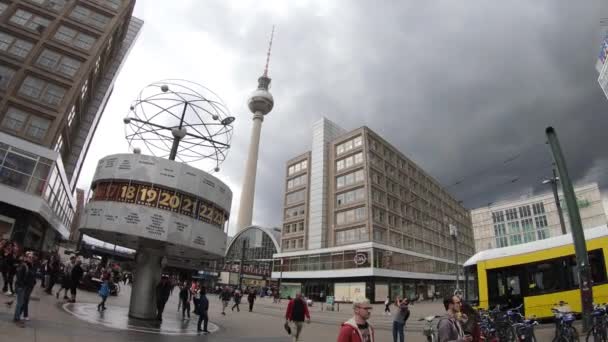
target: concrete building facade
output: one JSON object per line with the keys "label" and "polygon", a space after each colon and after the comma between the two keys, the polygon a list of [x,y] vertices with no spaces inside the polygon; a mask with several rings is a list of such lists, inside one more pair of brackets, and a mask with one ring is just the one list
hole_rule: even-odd
{"label": "concrete building facade", "polygon": [[364,295],[374,301],[383,301],[387,296],[430,297],[437,293],[447,294],[455,286],[454,249],[448,226],[452,224],[458,227],[459,261],[461,265],[474,251],[473,236],[469,212],[446,192],[439,183],[397,149],[369,128],[364,127],[348,132],[329,120],[323,119],[314,124],[312,150],[289,160],[285,170],[284,220],[281,238],[281,252],[274,256],[273,278],[281,278],[284,288],[299,288],[308,296],[320,300],[327,296],[334,296],[337,301],[350,301],[358,295]]}
{"label": "concrete building facade", "polygon": [[112,91],[115,79],[143,24],[142,20],[132,17],[135,0],[89,0],[85,1],[45,0],[12,1],[0,0],[0,236],[8,237],[31,249],[46,250],[53,248],[56,241],[68,238],[76,207],[75,191],[81,168],[97,126]]}
{"label": "concrete building facade", "polygon": [[[486,207],[479,208],[471,211],[472,222],[475,239],[475,247],[477,252],[489,249],[511,246],[556,236],[562,234],[556,203],[552,191],[538,195],[531,196],[515,200],[502,202]],[[575,192],[584,229],[596,227],[606,224],[607,220],[599,188],[596,183],[593,183],[575,187]],[[559,196],[567,232],[570,232],[570,222],[561,190]]]}

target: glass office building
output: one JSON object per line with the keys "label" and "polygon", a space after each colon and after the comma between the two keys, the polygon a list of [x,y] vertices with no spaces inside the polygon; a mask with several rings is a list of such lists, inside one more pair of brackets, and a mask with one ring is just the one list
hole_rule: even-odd
{"label": "glass office building", "polygon": [[454,242],[449,230],[450,225],[457,228],[458,260],[460,265],[474,253],[470,213],[436,181],[406,156],[376,133],[365,126],[348,132],[329,120],[323,119],[314,124],[312,150],[288,160],[285,170],[284,220],[281,238],[281,252],[274,255],[273,277],[300,286],[302,292],[315,300],[322,300],[329,295],[334,296],[336,300],[348,302],[357,296],[365,296],[373,301],[384,301],[387,296],[393,297],[427,298],[452,292],[455,286],[455,259]]}
{"label": "glass office building", "polygon": [[0,238],[9,238],[29,249],[46,251],[54,248],[56,242],[68,238],[75,213],[76,203],[75,192],[81,169],[95,131],[113,89],[113,84],[124,61],[135,41],[144,22],[132,16],[135,0],[80,0],[76,1],[56,0],[0,0]]}

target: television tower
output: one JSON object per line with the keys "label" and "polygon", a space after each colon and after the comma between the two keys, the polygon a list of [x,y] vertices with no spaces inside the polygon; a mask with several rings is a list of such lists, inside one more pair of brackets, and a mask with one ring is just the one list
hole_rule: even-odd
{"label": "television tower", "polygon": [[251,95],[248,100],[248,105],[249,109],[253,114],[253,123],[248,153],[245,168],[244,178],[237,221],[237,232],[252,225],[252,220],[257,166],[261,127],[264,117],[272,110],[274,103],[273,97],[269,90],[271,80],[268,76],[268,69],[271,51],[274,32],[274,26],[273,26],[268,49],[264,71],[262,76],[258,78],[258,87]]}

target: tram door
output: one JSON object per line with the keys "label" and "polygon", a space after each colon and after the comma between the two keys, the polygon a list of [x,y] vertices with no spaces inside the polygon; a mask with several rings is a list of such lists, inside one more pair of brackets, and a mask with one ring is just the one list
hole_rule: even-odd
{"label": "tram door", "polygon": [[503,268],[501,269],[488,270],[488,296],[490,308],[494,308],[498,305],[505,306],[509,308],[518,306],[523,303],[522,288],[522,281],[524,277],[521,270],[513,268]]}

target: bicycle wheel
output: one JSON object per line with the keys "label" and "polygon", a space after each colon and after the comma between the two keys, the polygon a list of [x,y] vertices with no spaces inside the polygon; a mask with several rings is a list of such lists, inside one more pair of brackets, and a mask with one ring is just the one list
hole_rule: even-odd
{"label": "bicycle wheel", "polygon": [[586,337],[586,342],[607,342],[606,333],[603,326],[601,324],[597,325],[594,325],[589,331]]}

